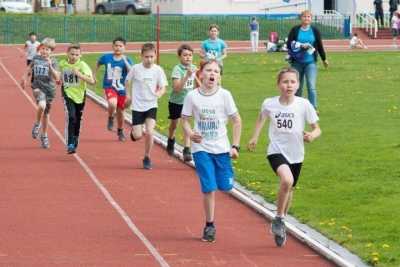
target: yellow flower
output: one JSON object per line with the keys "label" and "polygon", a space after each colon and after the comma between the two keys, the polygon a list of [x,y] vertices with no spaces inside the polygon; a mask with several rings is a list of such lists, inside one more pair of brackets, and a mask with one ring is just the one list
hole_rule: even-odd
{"label": "yellow flower", "polygon": [[373,252],[372,251],[371,256],[376,257],[380,256],[379,255],[379,253],[375,251],[376,252]]}
{"label": "yellow flower", "polygon": [[373,246],[373,244],[371,243],[369,243],[364,246],[368,248],[369,248]]}
{"label": "yellow flower", "polygon": [[384,244],[383,243],[382,248],[387,249],[385,248],[390,248],[390,245],[386,244]]}

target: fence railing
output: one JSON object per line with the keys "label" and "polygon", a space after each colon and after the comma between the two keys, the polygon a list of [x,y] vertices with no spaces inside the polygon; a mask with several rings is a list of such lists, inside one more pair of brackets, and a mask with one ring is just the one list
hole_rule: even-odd
{"label": "fence railing", "polygon": [[[130,41],[155,41],[156,16],[145,16],[62,16],[2,15],[0,18],[0,43],[23,43],[26,39],[27,34],[32,31],[36,32],[40,39],[47,36],[53,37],[59,42],[109,42],[117,36],[121,36]],[[221,27],[220,37],[226,40],[249,40],[249,34],[248,24],[250,20],[250,16],[165,16],[161,16],[161,41],[176,41],[203,40],[207,38],[208,31],[208,27],[212,22],[217,24]],[[279,36],[286,36],[291,28],[300,22],[295,18],[269,19],[263,16],[259,16],[258,20],[260,24],[260,39],[268,39],[269,32],[273,31],[278,32]],[[339,29],[328,23],[322,23],[320,19],[316,19],[315,23],[320,29],[324,39],[339,39],[344,37]]]}
{"label": "fence railing", "polygon": [[354,25],[355,27],[364,29],[369,36],[373,38],[377,38],[378,29],[378,25],[377,21],[373,15],[366,13],[358,13],[360,14],[356,14],[356,19]]}

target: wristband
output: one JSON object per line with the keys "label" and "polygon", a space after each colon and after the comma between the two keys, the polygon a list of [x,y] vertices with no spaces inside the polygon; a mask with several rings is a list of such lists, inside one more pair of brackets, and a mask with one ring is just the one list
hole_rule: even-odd
{"label": "wristband", "polygon": [[237,150],[237,152],[240,152],[240,146],[232,145],[232,148]]}

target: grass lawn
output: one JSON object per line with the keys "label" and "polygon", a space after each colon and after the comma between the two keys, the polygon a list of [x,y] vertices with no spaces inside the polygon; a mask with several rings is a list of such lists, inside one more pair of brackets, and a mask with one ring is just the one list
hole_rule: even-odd
{"label": "grass lawn", "polygon": [[[317,86],[320,109],[320,123],[323,134],[319,140],[306,146],[306,155],[301,176],[290,213],[303,222],[315,228],[362,257],[368,263],[379,266],[400,266],[400,231],[398,226],[400,221],[400,167],[400,112],[399,71],[400,53],[330,53],[329,58],[331,65],[328,71],[320,67]],[[276,95],[276,74],[281,67],[286,65],[283,54],[230,54],[225,61],[223,86],[231,91],[237,103],[244,123],[241,144],[244,149],[252,133],[255,120],[264,99]],[[239,182],[271,202],[275,201],[278,181],[265,160],[267,142],[266,129],[254,154],[243,149],[239,160],[234,164]],[[165,132],[168,125],[167,105],[168,97],[164,96],[160,102],[158,127],[160,131]],[[169,77],[173,65],[177,63],[176,56],[163,54],[161,58],[162,65]],[[83,58],[93,66],[97,57],[95,54]],[[137,63],[139,56],[133,55]],[[100,73],[97,80],[101,80]]]}

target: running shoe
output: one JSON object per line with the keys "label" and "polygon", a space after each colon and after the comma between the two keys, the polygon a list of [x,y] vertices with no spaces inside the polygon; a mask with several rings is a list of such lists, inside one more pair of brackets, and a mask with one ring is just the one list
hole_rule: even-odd
{"label": "running shoe", "polygon": [[110,131],[114,130],[113,129],[114,123],[114,117],[108,117],[107,124],[107,129]]}
{"label": "running shoe", "polygon": [[203,234],[202,241],[207,242],[215,242],[215,240],[216,230],[214,226],[206,226],[203,231]]}
{"label": "running shoe", "polygon": [[174,137],[173,139],[168,138],[166,150],[167,150],[168,155],[173,156],[174,154],[174,149],[175,141]]}
{"label": "running shoe", "polygon": [[39,134],[40,128],[40,126],[41,128],[40,123],[34,123],[33,127],[32,128],[32,137],[33,139],[37,139],[37,138]]}
{"label": "running shoe", "polygon": [[50,147],[49,139],[47,135],[41,135],[40,140],[41,140],[41,144],[42,148],[47,149]]}
{"label": "running shoe", "polygon": [[285,244],[286,240],[286,231],[284,222],[282,218],[280,217],[275,217],[272,221],[271,226],[271,230],[274,236],[275,242],[277,246],[281,247]]}
{"label": "running shoe", "polygon": [[183,152],[183,158],[185,162],[189,162],[192,161],[192,157],[191,152],[189,147],[184,147]]}
{"label": "running shoe", "polygon": [[118,134],[118,140],[122,142],[123,142],[127,139],[126,138],[122,129],[118,129],[117,136]]}
{"label": "running shoe", "polygon": [[145,156],[143,160],[143,168],[148,170],[152,169],[152,163],[149,157],[147,156]]}

